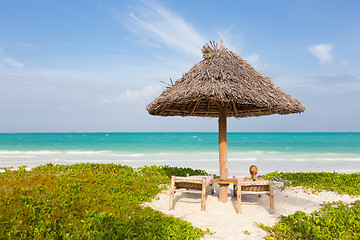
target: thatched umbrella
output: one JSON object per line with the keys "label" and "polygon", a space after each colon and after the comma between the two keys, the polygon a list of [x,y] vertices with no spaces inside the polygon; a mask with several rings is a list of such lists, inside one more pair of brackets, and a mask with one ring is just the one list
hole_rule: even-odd
{"label": "thatched umbrella", "polygon": [[[281,114],[302,113],[306,108],[298,101],[281,90],[265,76],[258,72],[248,63],[240,57],[235,54],[224,47],[223,41],[221,40],[220,48],[215,42],[211,42],[210,47],[207,43],[202,49],[204,59],[197,64],[173,84],[168,87],[163,93],[147,106],[147,110],[151,115],[170,116],[180,116],[219,117],[219,157],[220,179],[224,180],[228,179],[227,154],[227,150],[226,117],[234,117],[238,118],[276,114]],[[220,187],[219,201],[226,202],[227,198],[228,185],[224,185]]]}

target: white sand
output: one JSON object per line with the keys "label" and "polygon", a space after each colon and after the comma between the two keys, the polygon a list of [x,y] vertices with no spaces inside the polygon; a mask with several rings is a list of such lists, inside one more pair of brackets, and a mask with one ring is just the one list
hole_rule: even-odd
{"label": "white sand", "polygon": [[[353,202],[360,198],[346,195],[341,195],[330,192],[323,192],[316,194],[310,194],[306,193],[300,188],[287,188],[282,191],[280,189],[281,183],[276,183],[274,187],[275,210],[275,214],[269,214],[270,203],[268,195],[263,195],[260,197],[252,195],[242,195],[242,214],[236,214],[236,198],[232,197],[232,185],[229,186],[228,203],[219,203],[217,190],[214,195],[209,194],[206,203],[206,212],[200,211],[201,205],[201,194],[175,193],[175,206],[174,210],[169,210],[169,191],[165,191],[150,203],[144,204],[153,208],[166,214],[178,217],[192,223],[193,226],[205,229],[209,228],[213,232],[217,234],[207,236],[203,239],[226,239],[230,240],[235,239],[261,239],[267,234],[253,222],[262,223],[269,226],[273,226],[276,222],[280,220],[280,215],[288,215],[300,210],[307,213],[320,209],[320,205],[325,201],[336,201],[341,200],[348,203]],[[246,230],[251,233],[248,235],[243,232]]]}

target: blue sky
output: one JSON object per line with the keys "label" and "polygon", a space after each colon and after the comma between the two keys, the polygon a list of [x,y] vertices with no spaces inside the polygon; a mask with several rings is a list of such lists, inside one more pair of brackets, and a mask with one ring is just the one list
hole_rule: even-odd
{"label": "blue sky", "polygon": [[117,0],[100,1],[90,0],[0,0],[0,132],[137,131],[217,131],[217,119],[189,117],[155,117],[147,113],[146,106],[166,88],[162,81],[176,80],[202,59],[201,46],[212,40],[219,42],[222,37],[226,47],[244,58],[286,92],[302,102],[307,108],[306,113],[281,116],[277,115],[242,119],[228,119],[228,131],[360,131],[360,26],[360,1],[306,0],[297,1],[275,0],[235,1],[192,0],[172,1],[159,0],[153,1]]}

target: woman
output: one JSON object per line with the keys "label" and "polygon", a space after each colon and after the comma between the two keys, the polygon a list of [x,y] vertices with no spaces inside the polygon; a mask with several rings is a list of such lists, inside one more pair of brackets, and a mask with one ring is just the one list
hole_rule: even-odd
{"label": "woman", "polygon": [[246,176],[244,179],[244,181],[264,181],[264,180],[261,176],[257,177],[258,172],[258,168],[254,165],[251,165],[249,169],[251,177]]}

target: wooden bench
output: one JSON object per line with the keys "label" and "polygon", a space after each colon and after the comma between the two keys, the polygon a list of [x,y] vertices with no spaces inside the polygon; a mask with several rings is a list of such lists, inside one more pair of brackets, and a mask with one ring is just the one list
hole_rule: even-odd
{"label": "wooden bench", "polygon": [[271,181],[243,181],[238,179],[237,183],[235,184],[234,185],[234,196],[236,193],[237,199],[237,213],[240,214],[241,212],[242,207],[241,198],[241,194],[259,195],[259,196],[264,194],[269,195],[270,201],[270,214],[274,214],[274,201],[273,186],[273,182]]}
{"label": "wooden bench", "polygon": [[169,208],[170,210],[174,209],[174,196],[176,192],[180,192],[191,193],[201,194],[201,211],[205,211],[206,209],[206,199],[207,195],[206,194],[210,187],[212,195],[214,192],[214,188],[212,182],[211,184],[211,179],[213,179],[213,176],[192,176],[182,177],[172,176],[171,180],[170,197],[170,204]]}

